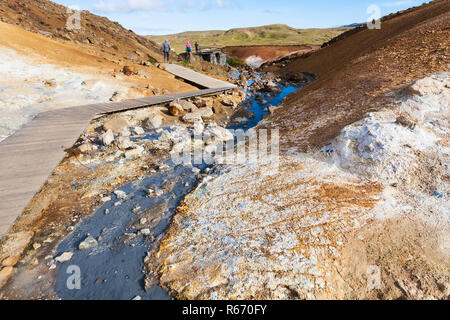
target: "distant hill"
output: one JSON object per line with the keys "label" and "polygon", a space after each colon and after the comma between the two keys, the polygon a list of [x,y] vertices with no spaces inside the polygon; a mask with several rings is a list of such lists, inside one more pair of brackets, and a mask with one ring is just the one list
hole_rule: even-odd
{"label": "distant hill", "polygon": [[161,44],[166,39],[170,40],[174,49],[178,52],[184,51],[186,41],[189,40],[192,45],[197,41],[201,47],[220,47],[250,45],[321,45],[342,33],[351,29],[350,27],[323,29],[296,29],[286,25],[277,24],[258,27],[242,28],[233,29],[226,31],[221,30],[205,31],[190,31],[176,34],[160,36],[148,36],[146,37]]}

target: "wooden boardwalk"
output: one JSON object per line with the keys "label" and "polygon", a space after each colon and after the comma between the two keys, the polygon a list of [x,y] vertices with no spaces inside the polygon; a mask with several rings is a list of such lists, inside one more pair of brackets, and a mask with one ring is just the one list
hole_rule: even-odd
{"label": "wooden boardwalk", "polygon": [[148,97],[115,103],[102,103],[61,109],[42,113],[38,115],[29,123],[21,129],[0,143],[0,239],[8,230],[41,188],[49,176],[66,155],[64,150],[72,147],[92,119],[100,115],[166,103],[174,100],[206,95],[229,90],[235,87],[231,83],[217,82],[213,79],[206,81],[204,75],[198,76],[188,69],[184,76],[187,81],[194,82],[198,79],[202,82],[197,85],[204,87],[208,84],[208,89],[163,96]]}
{"label": "wooden boardwalk", "polygon": [[171,73],[177,77],[187,80],[193,83],[201,86],[204,88],[214,88],[229,87],[233,88],[236,86],[227,82],[209,77],[205,75],[196,72],[190,69],[185,68],[178,65],[172,64],[162,64],[167,72]]}

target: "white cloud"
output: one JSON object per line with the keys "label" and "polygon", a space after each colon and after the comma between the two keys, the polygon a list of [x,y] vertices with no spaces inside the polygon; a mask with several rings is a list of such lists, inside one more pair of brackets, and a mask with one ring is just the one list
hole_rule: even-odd
{"label": "white cloud", "polygon": [[130,12],[135,11],[158,10],[165,10],[166,7],[163,1],[157,0],[102,0],[94,5],[94,9],[101,12],[109,12],[107,13],[116,12]]}
{"label": "white cloud", "polygon": [[384,7],[394,7],[406,5],[413,5],[418,4],[418,1],[412,0],[399,0],[399,1],[384,3],[381,5]]}

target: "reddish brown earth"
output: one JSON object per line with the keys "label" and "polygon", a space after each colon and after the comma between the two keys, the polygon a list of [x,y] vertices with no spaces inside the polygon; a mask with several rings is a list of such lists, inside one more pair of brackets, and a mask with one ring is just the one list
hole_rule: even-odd
{"label": "reddish brown earth", "polygon": [[370,30],[363,28],[356,32],[349,33],[340,40],[329,46],[312,53],[292,59],[287,62],[266,67],[265,71],[284,72],[305,72],[314,74],[319,78],[315,82],[301,90],[288,96],[285,102],[270,119],[270,125],[280,128],[281,148],[285,150],[292,148],[302,151],[321,146],[338,134],[342,128],[362,118],[367,112],[377,110],[388,105],[390,100],[388,93],[394,91],[400,91],[414,80],[449,70],[450,56],[449,44],[450,34],[450,2],[438,0],[384,19],[380,30]]}
{"label": "reddish brown earth", "polygon": [[66,7],[46,0],[2,0],[0,3],[0,21],[20,26],[26,30],[34,32],[42,32],[49,33],[52,38],[62,40],[74,42],[78,44],[85,44],[97,49],[101,49],[105,52],[121,57],[135,53],[135,49],[146,55],[140,60],[146,60],[150,57],[158,60],[162,57],[158,45],[154,42],[136,34],[131,30],[127,30],[118,23],[111,21],[107,18],[95,15],[87,11],[81,11],[81,30],[67,30],[66,25],[67,21],[71,14]]}
{"label": "reddish brown earth", "polygon": [[248,58],[252,56],[258,56],[265,61],[269,61],[274,60],[293,53],[306,53],[320,48],[320,46],[297,46],[293,45],[285,46],[261,46],[230,46],[224,48],[228,56],[240,59],[244,61]]}

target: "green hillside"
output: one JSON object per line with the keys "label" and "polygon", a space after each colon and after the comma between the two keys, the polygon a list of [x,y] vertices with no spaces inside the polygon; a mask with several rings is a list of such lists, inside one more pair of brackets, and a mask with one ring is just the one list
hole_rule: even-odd
{"label": "green hillside", "polygon": [[169,39],[173,47],[178,53],[184,51],[186,42],[188,39],[193,46],[196,40],[199,43],[201,48],[212,47],[238,46],[241,45],[321,45],[325,42],[352,28],[309,29],[297,29],[284,25],[269,25],[267,26],[233,29],[226,31],[190,31],[177,34],[158,36],[146,36],[149,38],[161,44],[165,39]]}

